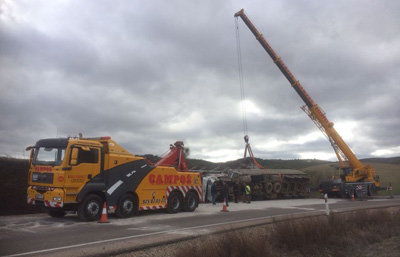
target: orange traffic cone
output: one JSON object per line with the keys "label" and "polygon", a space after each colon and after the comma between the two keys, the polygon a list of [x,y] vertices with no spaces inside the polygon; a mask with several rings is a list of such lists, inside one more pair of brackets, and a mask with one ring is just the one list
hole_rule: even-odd
{"label": "orange traffic cone", "polygon": [[104,202],[102,213],[100,220],[99,219],[98,223],[109,223],[107,213],[107,209],[106,202]]}
{"label": "orange traffic cone", "polygon": [[221,211],[222,212],[229,212],[229,210],[228,210],[226,205],[226,201],[225,197],[223,203],[223,207]]}
{"label": "orange traffic cone", "polygon": [[352,201],[355,201],[354,194],[352,194]]}

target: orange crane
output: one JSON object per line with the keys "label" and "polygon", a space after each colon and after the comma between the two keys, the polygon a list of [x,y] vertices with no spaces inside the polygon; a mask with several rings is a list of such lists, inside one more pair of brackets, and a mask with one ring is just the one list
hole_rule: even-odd
{"label": "orange crane", "polygon": [[275,52],[260,32],[256,28],[246,15],[242,9],[233,16],[236,18],[240,17],[250,30],[280,70],[290,83],[293,88],[305,103],[305,105],[301,107],[316,125],[328,139],[332,146],[339,161],[341,171],[340,182],[325,184],[321,184],[323,193],[337,193],[343,196],[347,194],[348,196],[366,193],[370,195],[380,188],[379,177],[375,175],[375,171],[371,166],[362,164],[350,148],[345,142],[335,129],[333,123],[329,121],[322,109],[316,104],[298,80],[294,76],[282,60]]}

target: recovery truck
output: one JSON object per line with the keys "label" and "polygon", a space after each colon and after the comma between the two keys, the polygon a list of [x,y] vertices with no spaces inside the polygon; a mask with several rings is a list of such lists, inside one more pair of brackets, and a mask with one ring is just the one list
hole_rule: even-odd
{"label": "recovery truck", "polygon": [[305,103],[301,108],[305,112],[328,139],[332,146],[339,161],[340,167],[340,177],[327,182],[320,183],[320,191],[331,195],[335,194],[342,197],[347,196],[362,196],[365,194],[371,195],[380,189],[379,177],[375,175],[374,169],[368,165],[363,165],[335,129],[333,123],[329,121],[324,112],[314,101],[284,63],[278,56],[260,32],[256,28],[246,15],[243,9],[233,15],[237,20],[239,16],[250,30],[286,78],[290,83],[293,88]]}
{"label": "recovery truck", "polygon": [[140,210],[166,209],[171,213],[182,211],[195,211],[202,196],[202,188],[200,174],[188,171],[184,154],[183,142],[179,141],[172,145],[168,154],[155,165],[151,164],[145,158],[133,155],[114,141],[109,137],[87,138],[80,137],[58,138],[42,139],[26,149],[31,151],[27,197],[28,204],[46,208],[51,217],[63,217],[67,211],[76,211],[80,219],[84,221],[99,220],[105,202],[109,213],[115,212],[117,216],[123,218],[135,215]]}

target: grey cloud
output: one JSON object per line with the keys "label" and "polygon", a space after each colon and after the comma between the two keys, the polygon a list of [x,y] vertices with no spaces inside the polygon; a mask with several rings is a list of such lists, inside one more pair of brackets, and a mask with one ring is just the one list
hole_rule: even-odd
{"label": "grey cloud", "polygon": [[[396,1],[366,3],[359,1],[337,1],[333,3],[322,3],[318,1],[278,1],[242,3],[235,1],[224,2],[204,1],[198,5],[185,1],[161,3],[122,1],[112,4],[106,1],[71,1],[63,3],[50,3],[45,1],[34,3],[28,2],[12,4],[1,10],[0,39],[0,60],[3,71],[0,75],[0,113],[2,120],[0,132],[7,137],[0,139],[0,154],[19,155],[24,147],[43,137],[75,135],[80,131],[89,136],[110,135],[132,152],[162,154],[174,140],[185,140],[194,158],[212,158],[212,151],[223,150],[240,151],[243,147],[241,118],[239,110],[239,89],[233,13],[244,7],[249,16],[315,100],[334,122],[352,120],[363,126],[356,132],[374,143],[366,146],[355,137],[348,142],[356,152],[366,157],[376,150],[400,145],[400,139],[396,133],[399,129],[399,100],[398,73],[400,58],[398,48],[400,19],[396,12],[400,6]],[[299,108],[303,103],[242,22],[240,28],[246,95],[262,112],[260,116],[248,114],[249,133],[251,138],[263,142],[273,139],[292,140],[315,131],[315,126]],[[300,152],[315,151],[330,152],[329,143],[321,139],[300,145],[284,145],[280,150],[256,152],[260,157],[283,158],[298,158]]]}

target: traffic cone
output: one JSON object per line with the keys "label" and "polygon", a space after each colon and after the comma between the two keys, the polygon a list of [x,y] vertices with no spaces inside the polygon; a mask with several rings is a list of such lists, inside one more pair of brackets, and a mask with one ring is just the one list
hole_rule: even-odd
{"label": "traffic cone", "polygon": [[355,201],[354,194],[352,194],[352,201]]}
{"label": "traffic cone", "polygon": [[226,201],[225,197],[223,203],[223,207],[221,211],[222,212],[229,212],[229,210],[228,210],[226,205]]}
{"label": "traffic cone", "polygon": [[109,223],[107,213],[107,209],[106,202],[104,202],[102,213],[100,220],[99,219],[98,223]]}

